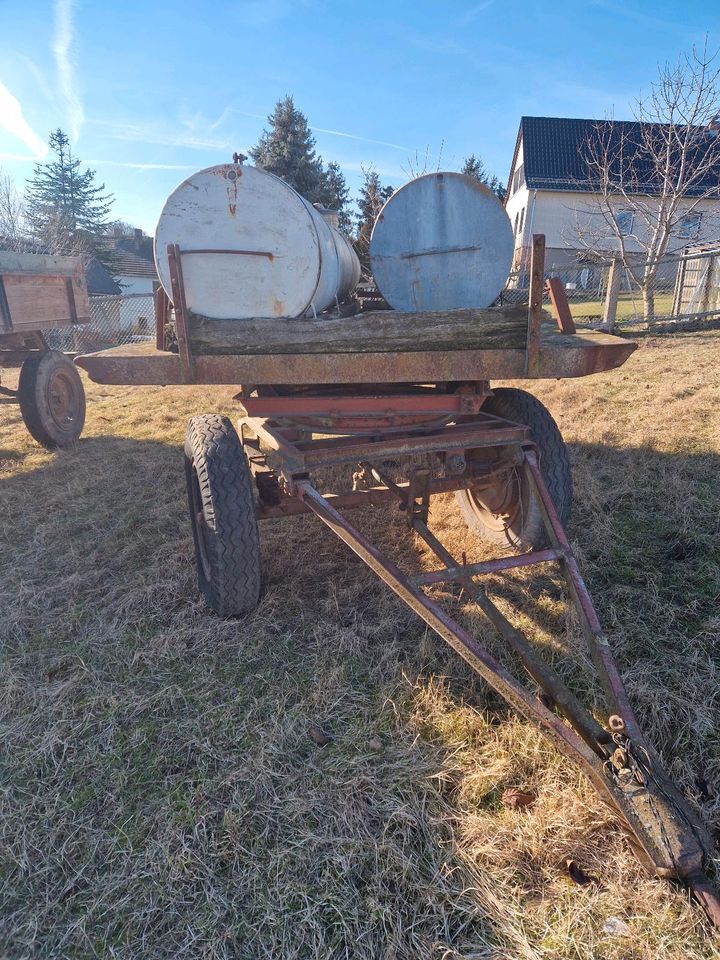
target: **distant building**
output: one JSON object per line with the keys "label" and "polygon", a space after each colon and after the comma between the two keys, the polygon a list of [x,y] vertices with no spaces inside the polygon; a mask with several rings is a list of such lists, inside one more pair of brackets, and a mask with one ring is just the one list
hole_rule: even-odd
{"label": "distant building", "polygon": [[[619,245],[611,227],[606,226],[601,215],[599,184],[589,173],[586,159],[588,142],[602,121],[583,119],[522,117],[509,176],[505,206],[515,233],[514,267],[527,266],[532,234],[544,234],[546,238],[546,270],[563,272],[581,286],[590,283],[597,257],[591,255],[581,237],[594,233],[596,250],[599,243],[608,260],[618,253]],[[667,252],[679,251],[689,243],[713,240],[720,238],[720,199],[704,199],[679,224]],[[618,196],[614,217],[622,232],[627,251],[641,255],[644,223],[622,196]],[[624,135],[624,148],[639,140],[639,123],[615,121],[614,127]],[[650,203],[657,190],[650,174],[646,183],[639,183],[638,194]],[[710,172],[714,187],[720,185],[720,169]],[[704,193],[709,183],[704,182],[697,188]],[[715,135],[708,131],[702,131],[703,136]],[[689,195],[688,206],[695,201]]]}
{"label": "distant building", "polygon": [[132,237],[116,233],[112,242],[112,269],[124,295],[139,294],[152,295],[159,282],[154,260],[153,238],[144,235],[142,230],[135,229]]}
{"label": "distant building", "polygon": [[121,289],[118,283],[111,275],[106,268],[96,257],[92,257],[87,263],[85,270],[85,274],[88,292],[89,296],[107,295],[121,295]]}
{"label": "distant building", "polygon": [[96,258],[91,258],[86,267],[86,277],[92,314],[98,325],[116,337],[122,332],[145,336],[152,330],[154,323],[153,295],[159,284],[154,261],[153,238],[143,234],[142,230],[136,228],[130,236],[120,228],[116,228],[113,234],[105,240],[107,267]]}

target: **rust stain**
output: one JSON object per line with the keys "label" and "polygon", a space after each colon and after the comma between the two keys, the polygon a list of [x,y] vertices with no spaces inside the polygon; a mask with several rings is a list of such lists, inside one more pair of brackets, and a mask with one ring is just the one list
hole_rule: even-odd
{"label": "rust stain", "polygon": [[283,315],[284,311],[284,303],[280,300],[276,298],[273,298],[273,315],[278,317]]}
{"label": "rust stain", "polygon": [[237,175],[234,170],[229,170],[227,174],[227,179],[228,207],[231,216],[235,217],[237,208]]}

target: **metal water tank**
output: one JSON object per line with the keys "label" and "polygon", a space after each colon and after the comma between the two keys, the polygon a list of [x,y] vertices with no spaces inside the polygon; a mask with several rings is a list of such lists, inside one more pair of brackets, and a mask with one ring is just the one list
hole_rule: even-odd
{"label": "metal water tank", "polygon": [[359,280],[360,265],[349,241],[326,222],[318,211],[280,178],[268,172],[238,164],[223,164],[201,170],[182,182],[167,199],[158,222],[155,235],[155,259],[160,281],[172,300],[167,248],[171,244],[179,245],[187,306],[192,312],[216,319],[237,319],[274,316],[295,317],[319,313],[350,294]]}
{"label": "metal water tank", "polygon": [[492,192],[473,177],[453,172],[438,172],[417,177],[395,192],[384,205],[376,221],[371,235],[370,256],[373,276],[380,291],[391,306],[400,311],[440,311],[461,308],[482,308],[491,304],[503,289],[510,270],[513,252],[513,233],[509,218],[501,202]]}

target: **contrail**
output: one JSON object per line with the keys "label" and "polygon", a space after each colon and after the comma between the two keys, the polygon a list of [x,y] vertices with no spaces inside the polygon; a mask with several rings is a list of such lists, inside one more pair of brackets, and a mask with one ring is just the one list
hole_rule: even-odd
{"label": "contrail", "polygon": [[49,146],[37,135],[24,118],[21,106],[16,97],[0,81],[0,125],[23,142],[32,152],[37,159],[43,159],[47,154]]}
{"label": "contrail", "polygon": [[[309,125],[311,130],[336,136],[384,146],[403,151],[405,151],[409,148],[394,143],[365,137],[360,135]],[[230,113],[234,113],[251,118],[267,120],[268,116],[244,111],[231,107],[227,107],[222,113],[220,117],[210,128],[213,129],[226,119]]]}
{"label": "contrail", "polygon": [[80,128],[84,120],[84,110],[75,85],[74,70],[71,54],[71,49],[74,38],[74,33],[72,17],[74,4],[74,0],[55,0],[55,30],[53,42],[53,48],[58,74],[60,89],[66,104],[70,126],[71,140],[76,141],[79,136]]}
{"label": "contrail", "polygon": [[398,150],[407,150],[407,148],[396,144],[380,140],[373,139],[345,132],[311,126],[311,130],[328,134],[374,144],[386,146]]}

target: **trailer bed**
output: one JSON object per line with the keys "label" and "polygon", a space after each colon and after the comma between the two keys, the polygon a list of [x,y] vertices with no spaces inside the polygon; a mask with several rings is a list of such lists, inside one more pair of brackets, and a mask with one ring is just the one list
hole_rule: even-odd
{"label": "trailer bed", "polygon": [[[316,354],[274,354],[194,356],[192,375],[184,378],[179,354],[157,350],[152,342],[121,346],[77,357],[75,362],[97,383],[122,385],[219,384],[303,384],[415,383],[466,380],[493,380],[516,379],[528,376],[526,349],[474,349],[431,351]],[[549,330],[542,333],[537,368],[532,376],[544,379],[580,377],[620,367],[636,349],[637,344],[605,333],[586,331],[569,334]]]}

